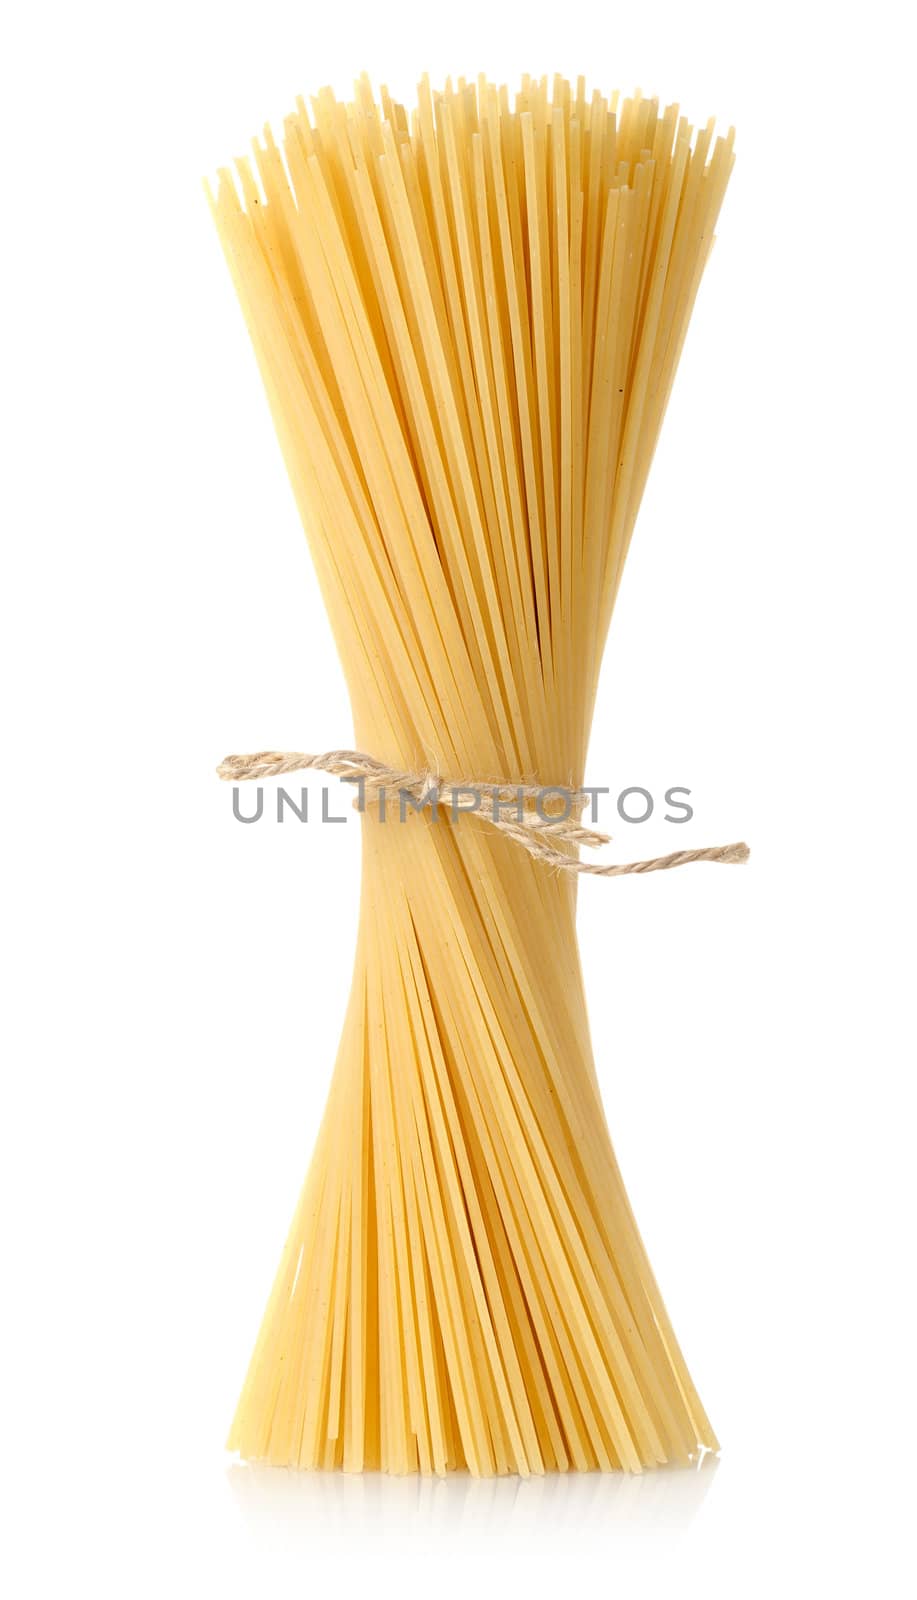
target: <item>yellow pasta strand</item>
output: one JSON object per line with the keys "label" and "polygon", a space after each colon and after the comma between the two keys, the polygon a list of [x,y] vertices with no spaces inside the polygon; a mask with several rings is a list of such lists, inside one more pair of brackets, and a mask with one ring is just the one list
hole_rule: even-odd
{"label": "yellow pasta strand", "polygon": [[[219,173],[211,207],[250,331],[352,696],[357,746],[403,770],[581,786],[602,652],[636,516],[733,159],[732,143],[643,98],[587,97],[585,83],[524,79],[517,97],[483,79],[434,91],[425,79],[411,113],[361,80],[350,105],[325,90],[286,119],[280,144],[267,129],[248,160]],[[244,1457],[300,1467],[485,1474],[654,1467],[718,1447],[670,1325],[628,1202],[605,1123],[591,1050],[575,931],[576,886],[471,819],[421,813],[402,822],[363,815],[363,897],[352,992],[324,1121],[228,1438]]]}

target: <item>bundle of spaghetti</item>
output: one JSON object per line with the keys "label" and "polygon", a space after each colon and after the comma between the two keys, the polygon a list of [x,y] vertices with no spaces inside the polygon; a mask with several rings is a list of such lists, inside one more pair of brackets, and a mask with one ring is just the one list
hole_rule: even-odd
{"label": "bundle of spaghetti", "polygon": [[[524,79],[515,97],[483,79],[435,91],[423,80],[412,112],[360,81],[351,105],[323,90],[220,177],[210,202],[250,332],[351,692],[357,745],[392,766],[499,783],[581,786],[601,656],[625,557],[733,159],[732,143],[637,94],[621,103],[567,82]],[[471,817],[424,811],[400,823],[368,806],[362,820],[363,884],[353,986],[325,1115],[233,1422],[228,1445],[247,1458],[304,1467],[488,1474],[649,1468],[718,1447],[666,1314],[612,1150],[593,1060],[575,930],[576,886]]]}

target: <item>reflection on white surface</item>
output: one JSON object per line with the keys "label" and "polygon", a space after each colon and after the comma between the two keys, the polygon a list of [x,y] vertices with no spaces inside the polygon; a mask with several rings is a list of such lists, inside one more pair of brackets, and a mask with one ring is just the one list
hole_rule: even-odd
{"label": "reflection on white surface", "polygon": [[445,1479],[294,1471],[243,1463],[231,1465],[227,1475],[237,1506],[254,1534],[280,1529],[295,1533],[339,1535],[396,1529],[426,1534],[463,1532],[529,1534],[560,1529],[637,1534],[678,1533],[692,1523],[713,1483],[719,1460],[708,1453],[695,1467],[662,1469],[635,1476],[620,1474],[552,1474],[525,1480],[514,1477],[477,1480],[459,1473]]}

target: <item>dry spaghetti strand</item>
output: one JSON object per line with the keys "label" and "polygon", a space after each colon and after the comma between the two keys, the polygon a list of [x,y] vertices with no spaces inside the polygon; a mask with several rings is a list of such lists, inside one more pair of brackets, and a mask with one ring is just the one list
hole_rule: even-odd
{"label": "dry spaghetti strand", "polygon": [[[585,83],[524,79],[517,96],[482,79],[434,91],[425,79],[411,111],[361,80],[349,105],[324,90],[219,177],[210,203],[250,332],[350,688],[357,741],[387,774],[519,773],[521,783],[580,791],[600,663],[620,576],[733,159],[732,143],[643,97],[587,96]],[[486,1474],[650,1467],[718,1447],[671,1327],[622,1183],[599,1097],[576,946],[575,872],[653,871],[690,859],[740,860],[743,846],[605,868],[577,860],[578,816],[562,832],[518,821],[498,830],[422,813],[388,829],[372,806],[363,813],[364,891],[352,992],[324,1120],[228,1439],[246,1457],[305,1467]]]}

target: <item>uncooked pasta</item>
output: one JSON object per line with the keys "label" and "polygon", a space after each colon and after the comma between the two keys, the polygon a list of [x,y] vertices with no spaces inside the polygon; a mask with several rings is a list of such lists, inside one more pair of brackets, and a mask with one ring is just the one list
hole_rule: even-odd
{"label": "uncooked pasta", "polygon": [[[465,781],[581,787],[602,653],[634,524],[733,159],[732,142],[637,94],[622,101],[565,81],[524,79],[515,95],[482,79],[434,91],[424,79],[411,112],[361,79],[349,105],[324,90],[218,178],[212,209],[247,321],[350,689],[357,747],[389,767]],[[247,1458],[302,1467],[478,1475],[648,1468],[718,1448],[647,1259],[608,1135],[590,1041],[575,925],[577,884],[478,819],[426,806],[400,819],[368,803],[362,814],[363,884],[353,984],[324,1118],[232,1425],[228,1444]]]}

